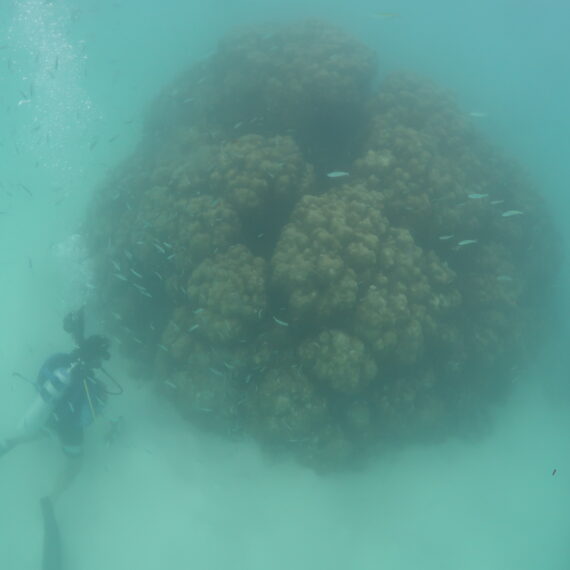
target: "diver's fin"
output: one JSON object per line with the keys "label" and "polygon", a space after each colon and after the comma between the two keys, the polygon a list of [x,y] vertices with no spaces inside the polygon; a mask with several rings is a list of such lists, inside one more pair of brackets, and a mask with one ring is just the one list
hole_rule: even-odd
{"label": "diver's fin", "polygon": [[62,555],[61,538],[58,525],[55,518],[52,501],[49,497],[43,497],[40,501],[43,519],[44,533],[42,570],[63,570],[62,561]]}

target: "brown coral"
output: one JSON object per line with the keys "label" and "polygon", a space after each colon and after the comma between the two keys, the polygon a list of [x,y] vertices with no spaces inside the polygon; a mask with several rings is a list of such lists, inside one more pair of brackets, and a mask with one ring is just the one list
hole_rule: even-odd
{"label": "brown coral", "polygon": [[[147,122],[143,143],[129,160],[109,176],[94,199],[86,229],[98,279],[97,293],[110,329],[130,355],[156,378],[161,392],[171,398],[186,417],[227,434],[249,433],[272,449],[287,450],[317,468],[351,464],[380,443],[440,435],[469,425],[488,403],[506,392],[513,363],[520,361],[538,339],[545,298],[559,264],[556,234],[538,193],[514,164],[488,144],[449,94],[432,83],[405,73],[384,76],[376,93],[371,92],[376,63],[372,51],[328,24],[308,23],[243,30],[224,39],[217,52],[182,75],[159,96]],[[323,176],[331,170],[347,170],[343,177]]]}
{"label": "brown coral", "polygon": [[294,141],[289,137],[278,136],[269,138],[258,135],[245,135],[237,139],[222,145],[216,166],[210,176],[211,191],[222,196],[241,213],[266,212],[268,208],[290,207],[297,199],[312,187],[312,170],[304,161]]}
{"label": "brown coral", "polygon": [[238,245],[232,247],[225,253],[204,261],[194,270],[188,282],[187,293],[192,302],[198,309],[195,319],[200,328],[200,335],[204,335],[211,342],[224,343],[242,338],[260,318],[266,307],[265,274],[265,263],[263,259],[254,257],[244,246]]}
{"label": "brown coral", "polygon": [[307,196],[301,200],[292,214],[289,224],[284,228],[272,258],[273,280],[276,287],[287,295],[289,309],[295,319],[306,319],[315,316],[322,319],[338,316],[354,308],[362,284],[370,280],[373,269],[383,251],[382,243],[389,233],[387,221],[382,214],[381,200],[363,187],[346,188],[320,196]]}
{"label": "brown coral", "polygon": [[372,380],[377,376],[378,370],[375,362],[368,352],[364,343],[357,338],[353,337],[342,331],[332,329],[322,332],[315,338],[309,338],[300,346],[299,353],[302,367],[319,383],[326,388],[342,394],[351,394],[363,391]]}

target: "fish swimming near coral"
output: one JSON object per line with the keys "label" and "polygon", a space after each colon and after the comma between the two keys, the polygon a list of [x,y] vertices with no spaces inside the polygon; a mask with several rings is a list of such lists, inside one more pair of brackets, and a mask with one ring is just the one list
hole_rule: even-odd
{"label": "fish swimming near coral", "polygon": [[44,532],[43,553],[41,570],[63,570],[63,562],[61,536],[53,510],[53,505],[49,497],[43,497],[40,502],[42,512]]}

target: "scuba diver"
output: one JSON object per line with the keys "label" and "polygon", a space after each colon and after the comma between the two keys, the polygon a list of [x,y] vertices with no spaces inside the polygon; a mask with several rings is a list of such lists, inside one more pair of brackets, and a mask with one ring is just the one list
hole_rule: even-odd
{"label": "scuba diver", "polygon": [[0,457],[20,444],[35,440],[47,432],[55,433],[59,439],[67,459],[65,468],[56,482],[49,498],[53,503],[68,488],[80,470],[82,461],[84,430],[96,417],[104,407],[108,395],[121,393],[122,389],[117,392],[109,392],[103,382],[95,376],[95,370],[100,368],[113,382],[117,382],[102,367],[104,361],[110,358],[110,342],[105,336],[93,335],[85,338],[83,309],[67,314],[63,322],[64,330],[71,335],[77,347],[69,353],[57,353],[49,357],[40,368],[35,385],[37,393],[32,404],[22,419],[14,436],[0,441]]}

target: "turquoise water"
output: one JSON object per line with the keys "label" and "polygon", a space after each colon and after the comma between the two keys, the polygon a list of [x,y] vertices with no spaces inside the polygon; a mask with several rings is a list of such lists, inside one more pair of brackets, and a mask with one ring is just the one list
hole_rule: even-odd
{"label": "turquoise water", "polygon": [[[78,236],[90,195],[109,169],[127,155],[137,142],[143,113],[160,88],[181,69],[210,53],[223,33],[237,25],[310,16],[330,19],[378,51],[383,68],[417,70],[454,91],[463,109],[481,114],[479,128],[524,165],[549,203],[565,240],[568,232],[566,223],[570,116],[566,108],[570,89],[565,23],[569,12],[557,3],[480,2],[467,7],[455,2],[395,2],[388,6],[362,2],[248,2],[217,0],[210,2],[139,2],[7,0],[0,7],[0,264],[0,435],[11,432],[30,399],[30,387],[11,375],[15,371],[32,378],[45,356],[70,344],[60,326],[62,315],[90,297],[89,264]],[[100,441],[108,425],[102,421],[91,430],[82,474],[57,506],[69,568],[209,568],[213,569],[304,568],[564,569],[570,566],[567,531],[570,491],[568,363],[562,337],[517,378],[516,393],[507,406],[496,410],[497,422],[488,438],[470,443],[455,441],[409,449],[381,460],[362,473],[322,477],[295,465],[268,462],[253,445],[229,443],[196,432],[132,380],[129,365],[115,358],[111,370],[125,382],[126,396],[112,401],[108,417],[125,416],[128,428],[120,444],[107,448]],[[45,440],[14,451],[0,462],[0,568],[40,568],[42,532],[37,499],[48,491],[63,459],[55,442]],[[377,12],[394,13],[397,17],[377,17]]]}

